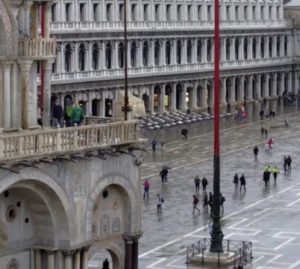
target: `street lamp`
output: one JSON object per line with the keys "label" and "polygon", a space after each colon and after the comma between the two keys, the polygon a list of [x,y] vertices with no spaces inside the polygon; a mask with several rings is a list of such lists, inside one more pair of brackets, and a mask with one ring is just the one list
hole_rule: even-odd
{"label": "street lamp", "polygon": [[124,113],[124,120],[127,121],[128,119],[128,113],[132,110],[129,104],[128,91],[128,59],[127,52],[128,48],[127,31],[127,0],[124,0],[124,93],[124,107],[123,105],[122,110]]}
{"label": "street lamp", "polygon": [[213,223],[211,237],[211,241],[210,252],[214,253],[218,253],[223,252],[223,248],[222,244],[223,236],[220,220],[220,131],[219,122],[220,118],[219,105],[220,75],[219,65],[220,55],[220,46],[219,11],[219,0],[214,0],[215,19],[214,24],[214,44],[215,42],[214,51],[214,109],[214,167],[213,192]]}

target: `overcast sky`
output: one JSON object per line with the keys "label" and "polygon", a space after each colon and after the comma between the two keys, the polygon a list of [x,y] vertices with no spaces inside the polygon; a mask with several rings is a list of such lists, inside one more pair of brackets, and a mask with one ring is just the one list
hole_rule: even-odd
{"label": "overcast sky", "polygon": [[300,6],[300,0],[293,0],[289,1],[286,5],[285,3],[285,6]]}

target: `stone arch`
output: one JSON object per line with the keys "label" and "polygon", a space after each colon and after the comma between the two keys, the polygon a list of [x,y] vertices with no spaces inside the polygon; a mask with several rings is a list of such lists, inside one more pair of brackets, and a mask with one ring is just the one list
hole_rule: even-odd
{"label": "stone arch", "polygon": [[73,208],[65,192],[57,182],[47,174],[31,169],[24,169],[18,174],[12,174],[1,179],[0,194],[4,193],[5,191],[16,192],[20,189],[22,189],[22,193],[26,192],[26,191],[39,197],[47,207],[53,223],[54,231],[54,244],[56,245],[61,243],[64,244],[72,245],[75,234],[75,228],[74,224],[75,220]]}
{"label": "stone arch", "polygon": [[125,178],[124,176],[120,175],[106,175],[97,181],[93,190],[90,194],[87,202],[86,219],[86,239],[90,239],[92,235],[93,217],[93,212],[96,201],[101,193],[109,186],[116,186],[122,189],[123,193],[127,195],[129,200],[130,209],[129,210],[131,213],[128,228],[129,230],[123,232],[131,232],[140,227],[134,227],[133,224],[136,224],[136,221],[132,221],[135,219],[138,220],[139,211],[139,207],[137,194],[135,189],[129,178]]}
{"label": "stone arch", "polygon": [[88,255],[88,259],[90,260],[99,250],[104,249],[108,251],[111,256],[112,260],[113,266],[109,268],[116,269],[123,269],[124,252],[123,247],[118,244],[114,242],[101,241],[97,241],[97,243],[93,245],[92,246],[89,250]]}

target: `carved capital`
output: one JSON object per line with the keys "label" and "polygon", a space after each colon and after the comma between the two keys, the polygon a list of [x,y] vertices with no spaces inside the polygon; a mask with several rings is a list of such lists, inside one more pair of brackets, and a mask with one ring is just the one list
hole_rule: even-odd
{"label": "carved capital", "polygon": [[22,72],[29,72],[30,69],[32,64],[32,61],[26,60],[19,60],[18,62],[20,66]]}

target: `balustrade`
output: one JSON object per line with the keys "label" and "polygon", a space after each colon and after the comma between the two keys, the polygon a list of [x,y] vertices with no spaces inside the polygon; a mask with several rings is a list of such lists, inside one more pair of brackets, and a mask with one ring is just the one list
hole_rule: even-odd
{"label": "balustrade", "polygon": [[31,58],[38,59],[42,58],[55,57],[56,55],[56,43],[55,39],[37,38],[32,39],[26,38],[24,39],[19,40],[19,56],[27,58]]}
{"label": "balustrade", "polygon": [[[153,30],[154,29],[169,29],[173,28],[178,29],[183,29],[204,28],[208,28],[213,29],[214,25],[213,21],[133,21],[127,23],[128,30],[133,29]],[[51,22],[51,28],[54,33],[57,31],[65,31],[72,30],[85,29],[89,31],[92,29],[96,29],[103,30],[111,29],[123,31],[124,26],[123,22],[117,21],[100,21],[82,22]],[[281,27],[287,27],[292,25],[289,20],[267,20],[263,21],[221,21],[221,28],[240,27],[255,27],[259,28],[272,27],[276,28]]]}
{"label": "balustrade", "polygon": [[[166,74],[170,73],[194,71],[196,72],[203,71],[201,72],[209,71],[213,71],[213,61],[208,63],[200,63],[177,65],[151,66],[143,67],[128,68],[128,73],[132,78],[136,75],[140,76],[142,74],[145,76],[155,74]],[[52,74],[52,80],[55,84],[56,81],[63,81],[85,79],[93,79],[122,78],[124,75],[124,69],[107,69],[105,70],[83,71],[62,73],[58,73]],[[221,62],[222,70],[230,69],[236,67],[258,66],[262,65],[262,66],[286,63],[290,63],[292,61],[292,57],[276,57],[278,58],[258,59],[241,60],[227,61]]]}
{"label": "balustrade", "polygon": [[35,158],[40,158],[64,154],[79,153],[79,152],[93,150],[113,146],[138,142],[139,140],[139,129],[137,121],[125,121],[105,124],[98,124],[75,127],[56,129],[52,129],[29,131],[23,131],[15,133],[5,134],[0,135],[0,163],[3,162],[21,160]]}

